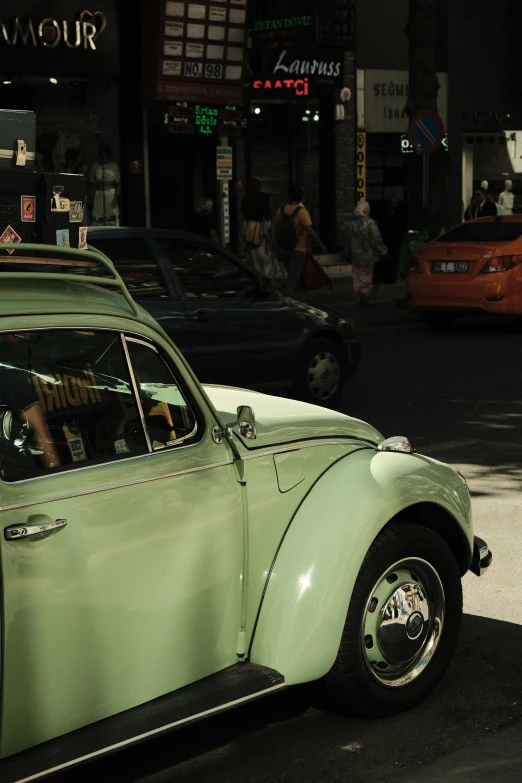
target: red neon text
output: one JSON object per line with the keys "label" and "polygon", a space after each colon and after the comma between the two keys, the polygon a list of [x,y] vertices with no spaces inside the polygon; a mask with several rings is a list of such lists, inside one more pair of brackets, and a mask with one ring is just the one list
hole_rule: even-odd
{"label": "red neon text", "polygon": [[309,82],[308,77],[304,79],[293,79],[277,80],[273,81],[269,80],[258,80],[253,83],[253,88],[257,90],[263,89],[266,90],[293,90],[297,96],[309,96]]}

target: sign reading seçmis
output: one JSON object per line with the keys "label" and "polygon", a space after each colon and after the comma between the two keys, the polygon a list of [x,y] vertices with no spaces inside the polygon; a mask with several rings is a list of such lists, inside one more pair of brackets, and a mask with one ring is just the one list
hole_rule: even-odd
{"label": "sign reading se\u00e7mis", "polygon": [[58,20],[51,17],[47,17],[36,21],[31,18],[22,19],[18,17],[8,20],[0,16],[0,44],[6,44],[10,46],[42,46],[48,48],[55,48],[61,45],[70,49],[82,48],[88,50],[97,50],[96,40],[105,30],[107,23],[105,14],[100,11],[92,11],[83,10],[76,20]]}

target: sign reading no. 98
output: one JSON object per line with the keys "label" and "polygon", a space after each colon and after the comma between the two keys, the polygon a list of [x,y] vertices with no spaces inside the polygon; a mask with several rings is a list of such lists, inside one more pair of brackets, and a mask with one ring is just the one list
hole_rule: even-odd
{"label": "sign reading no. 98", "polygon": [[200,62],[186,61],[184,64],[184,76],[186,77],[212,79],[223,79],[223,65],[219,63],[208,63],[204,64]]}

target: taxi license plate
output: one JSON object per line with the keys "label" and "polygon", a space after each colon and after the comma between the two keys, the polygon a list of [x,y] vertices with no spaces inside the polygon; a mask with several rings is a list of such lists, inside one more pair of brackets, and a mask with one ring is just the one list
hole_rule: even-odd
{"label": "taxi license plate", "polygon": [[438,261],[432,264],[432,274],[441,273],[468,273],[468,261]]}

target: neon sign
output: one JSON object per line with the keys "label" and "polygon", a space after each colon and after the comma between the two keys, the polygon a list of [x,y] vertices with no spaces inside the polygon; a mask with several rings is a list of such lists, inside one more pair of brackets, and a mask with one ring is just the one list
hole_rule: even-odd
{"label": "neon sign", "polygon": [[293,90],[296,96],[309,96],[309,81],[307,77],[303,79],[286,79],[282,80],[278,79],[266,80],[258,80],[253,83],[254,90]]}

